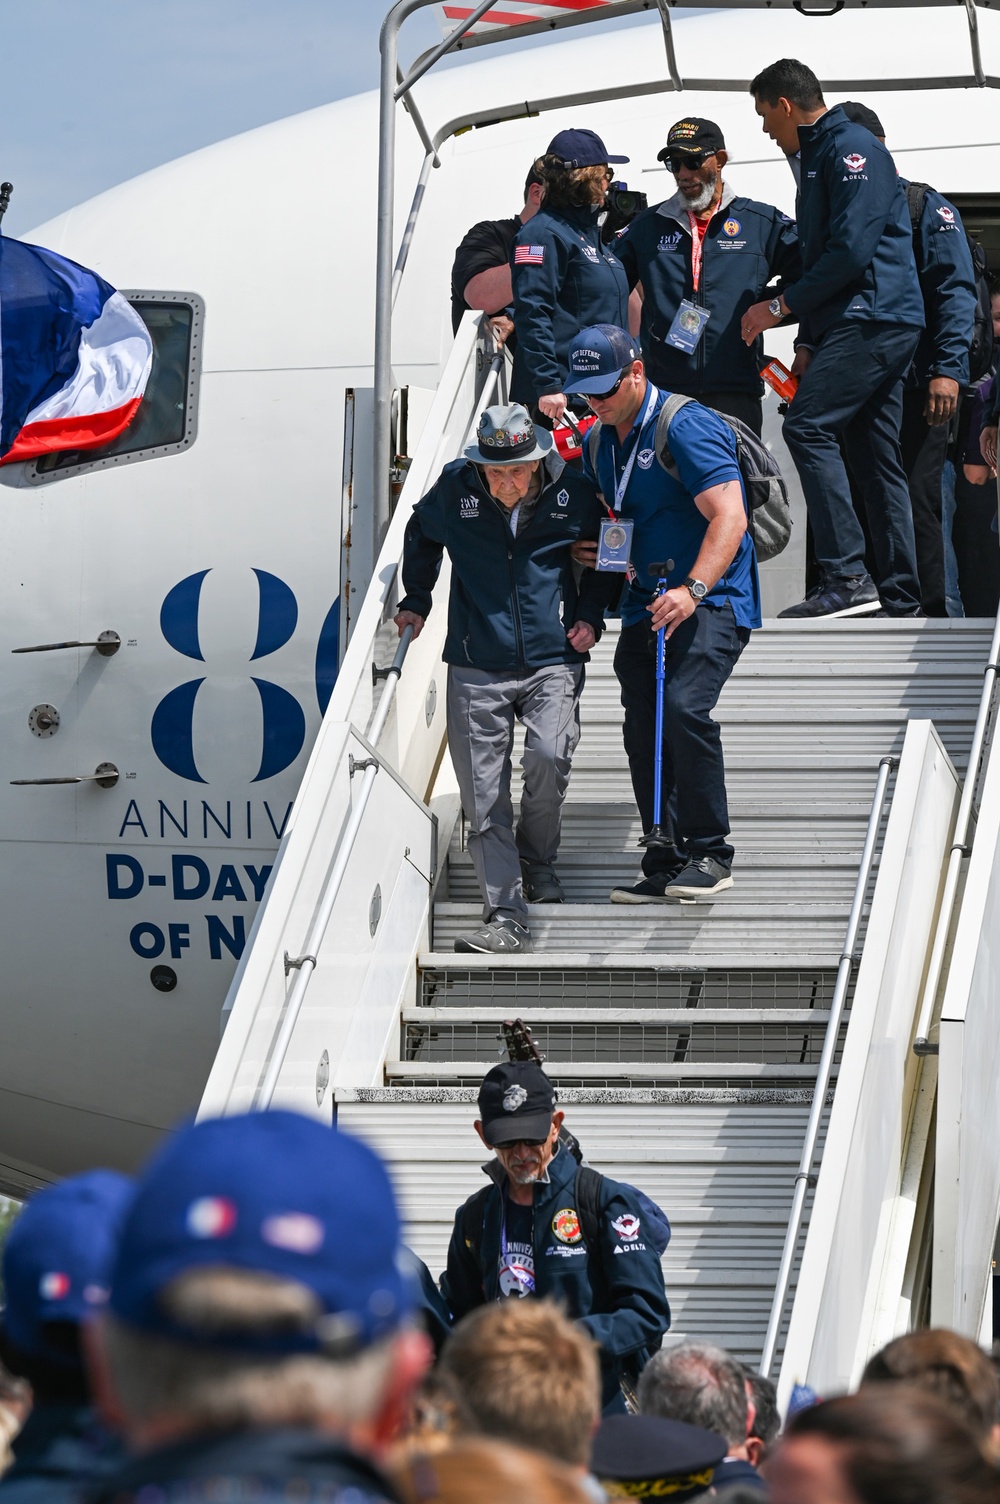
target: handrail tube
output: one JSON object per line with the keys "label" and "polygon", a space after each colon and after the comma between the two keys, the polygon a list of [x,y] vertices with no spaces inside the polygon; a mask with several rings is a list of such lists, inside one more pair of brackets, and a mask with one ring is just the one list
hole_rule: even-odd
{"label": "handrail tube", "polygon": [[[402,99],[403,106],[413,121],[416,130],[425,150],[433,156],[433,167],[439,167],[440,163],[419,109],[414,99],[410,96]],[[402,82],[402,72],[397,63],[396,74],[398,82]]]}
{"label": "handrail tube", "polygon": [[394,309],[413,238],[417,221],[432,168],[440,164],[431,146],[422,165],[411,204],[392,275],[392,305]]}
{"label": "handrail tube", "polygon": [[451,31],[442,42],[421,56],[411,70],[410,74],[399,83],[395,91],[395,97],[397,101],[404,97],[416,82],[442,57],[457,46],[461,41],[463,36],[493,6],[494,0],[481,0],[475,10]]}
{"label": "handrail tube", "polygon": [[852,969],[865,899],[872,868],[890,773],[897,764],[897,758],[885,756],[880,761],[852,905],[815,1084],[813,1098],[795,1185],[792,1207],[787,1228],[759,1371],[766,1377],[770,1375],[785,1308],[813,1163]]}
{"label": "handrail tube", "polygon": [[[344,879],[379,768],[377,763],[365,768],[361,786],[307,934],[295,980],[288,994],[286,1005],[264,1076],[253,1101],[253,1110],[267,1110],[270,1106],[309,984],[316,967],[318,954]],[[371,730],[370,743],[375,747],[384,727],[413,634],[412,625],[403,630]]]}
{"label": "handrail tube", "polygon": [[919,1056],[938,1053],[938,1046],[929,1039],[951,928],[962,862],[969,853],[971,819],[987,725],[1000,663],[1000,615],[998,615],[984,673],[984,682],[949,856],[943,893],[921,1003],[913,1046],[913,1052]]}

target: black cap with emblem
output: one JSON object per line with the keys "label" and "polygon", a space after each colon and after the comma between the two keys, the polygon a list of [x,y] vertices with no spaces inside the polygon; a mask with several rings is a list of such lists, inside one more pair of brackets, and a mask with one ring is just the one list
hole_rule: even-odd
{"label": "black cap with emblem", "polygon": [[478,1098],[479,1111],[486,1140],[491,1145],[502,1145],[520,1141],[542,1141],[549,1135],[555,1106],[555,1093],[551,1082],[539,1065],[531,1060],[498,1064],[487,1073],[481,1085]]}
{"label": "black cap with emblem", "polygon": [[591,1469],[601,1482],[609,1498],[670,1498],[672,1504],[705,1492],[711,1486],[713,1471],[727,1453],[727,1442],[720,1434],[685,1423],[649,1415],[613,1415],[603,1420],[594,1438]]}

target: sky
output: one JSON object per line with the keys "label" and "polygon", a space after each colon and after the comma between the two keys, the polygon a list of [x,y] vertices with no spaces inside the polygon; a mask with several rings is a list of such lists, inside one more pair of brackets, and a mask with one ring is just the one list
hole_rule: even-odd
{"label": "sky", "polygon": [[[18,236],[84,199],[190,151],[251,128],[378,85],[378,33],[390,0],[85,0],[0,0],[4,52],[0,110],[0,177],[15,184],[3,231]],[[405,21],[400,49],[404,64],[441,39],[435,13],[430,9]],[[261,207],[266,211],[267,183],[261,183]]]}

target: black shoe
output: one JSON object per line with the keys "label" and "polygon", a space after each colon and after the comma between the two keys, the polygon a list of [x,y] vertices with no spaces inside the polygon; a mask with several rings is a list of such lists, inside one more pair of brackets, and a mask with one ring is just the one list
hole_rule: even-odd
{"label": "black shoe", "polygon": [[521,861],[523,895],[526,902],[533,903],[562,903],[565,899],[565,895],[560,881],[551,864],[538,862],[527,862]]}
{"label": "black shoe", "polygon": [[459,952],[490,953],[501,954],[532,953],[533,949],[528,929],[515,921],[508,919],[492,919],[467,936],[460,937],[454,941],[454,951]]}
{"label": "black shoe", "polygon": [[778,619],[839,618],[873,613],[879,611],[880,601],[876,586],[867,573],[858,576],[825,580],[808,593],[803,601],[778,613]]}
{"label": "black shoe", "polygon": [[666,896],[665,891],[671,881],[676,878],[685,867],[682,861],[674,869],[656,873],[642,879],[633,887],[616,887],[611,890],[610,902],[620,904],[643,904],[670,901]]}
{"label": "black shoe", "polygon": [[883,608],[871,614],[873,619],[926,619],[926,613],[920,608],[904,611],[890,611]]}
{"label": "black shoe", "polygon": [[707,855],[690,859],[678,875],[666,885],[663,896],[666,901],[705,899],[733,886],[733,880],[729,866]]}

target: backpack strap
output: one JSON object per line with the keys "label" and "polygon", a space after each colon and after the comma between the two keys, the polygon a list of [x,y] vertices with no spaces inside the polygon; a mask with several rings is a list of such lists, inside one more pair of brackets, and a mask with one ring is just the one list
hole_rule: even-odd
{"label": "backpack strap", "polygon": [[596,1256],[600,1245],[600,1207],[604,1178],[600,1172],[587,1165],[582,1165],[577,1168],[574,1187],[574,1200],[588,1252]]}
{"label": "backpack strap", "polygon": [[600,433],[603,425],[598,418],[588,432],[586,440],[589,462],[595,478],[597,474],[597,457]]}
{"label": "backpack strap", "polygon": [[906,199],[911,221],[911,230],[915,233],[922,217],[924,203],[929,185],[921,182],[909,182],[906,191]]}
{"label": "backpack strap", "polygon": [[681,394],[672,393],[665,401],[658,414],[654,440],[654,447],[657,459],[663,469],[677,479],[677,468],[669,447],[669,429],[674,418],[680,410],[694,399]]}

